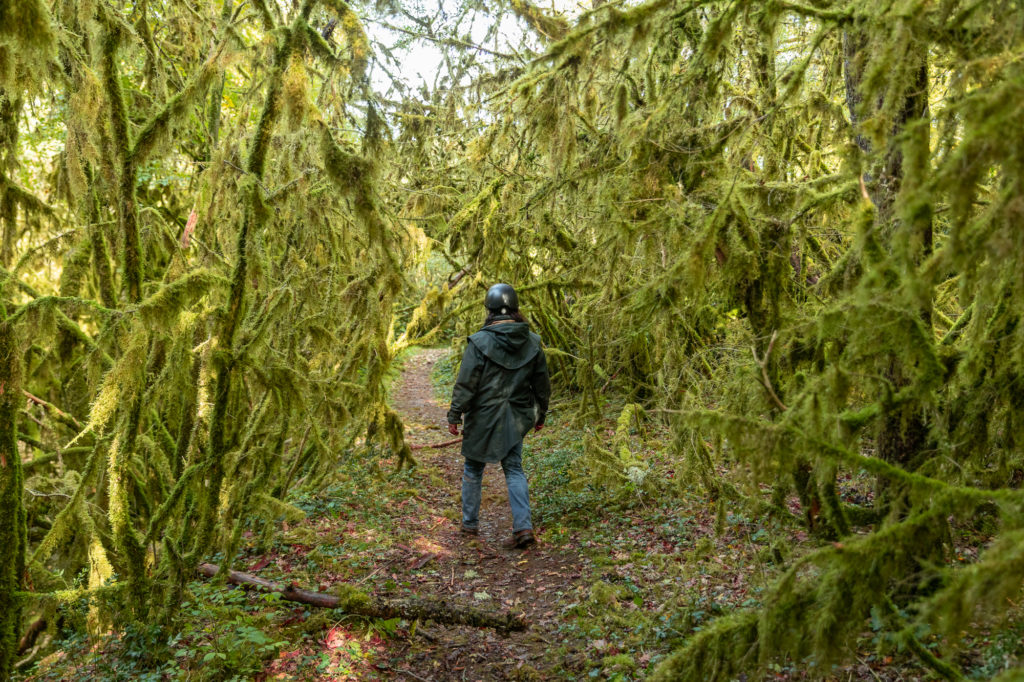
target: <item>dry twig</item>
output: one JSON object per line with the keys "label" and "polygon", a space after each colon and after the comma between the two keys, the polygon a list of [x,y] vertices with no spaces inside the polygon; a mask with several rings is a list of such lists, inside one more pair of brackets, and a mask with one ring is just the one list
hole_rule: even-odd
{"label": "dry twig", "polygon": [[775,343],[777,338],[777,330],[774,330],[763,358],[758,358],[756,347],[752,347],[751,350],[755,361],[761,369],[762,384],[778,408],[782,411],[786,411],[788,408],[781,400],[775,391],[771,383],[767,369],[767,365]]}

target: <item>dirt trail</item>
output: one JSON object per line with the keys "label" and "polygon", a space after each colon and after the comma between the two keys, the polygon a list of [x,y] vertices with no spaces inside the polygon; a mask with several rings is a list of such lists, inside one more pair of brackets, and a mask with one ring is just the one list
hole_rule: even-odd
{"label": "dirt trail", "polygon": [[[433,680],[491,680],[544,678],[544,668],[554,663],[543,656],[561,638],[557,631],[565,597],[581,576],[580,556],[546,546],[542,528],[536,528],[539,543],[525,550],[507,550],[501,546],[511,533],[511,517],[501,465],[488,465],[485,473],[479,537],[471,538],[459,533],[462,462],[457,444],[443,448],[417,450],[415,454],[423,467],[440,473],[420,490],[422,508],[434,521],[426,531],[417,524],[425,554],[413,562],[433,569],[417,590],[421,595],[437,594],[482,608],[514,609],[523,613],[532,624],[529,630],[504,637],[486,629],[428,627],[426,646],[414,642],[404,656],[410,679]],[[412,445],[441,443],[452,438],[446,428],[446,406],[434,399],[430,377],[432,368],[445,350],[424,350],[406,362],[405,370],[392,395],[392,404],[405,421],[407,441]],[[415,519],[396,517],[396,523],[415,523]]]}
{"label": "dirt trail", "polygon": [[[440,403],[435,399],[430,377],[434,364],[447,352],[442,349],[426,349],[407,362],[403,375],[391,397],[391,404],[402,417],[406,427],[406,440],[411,445],[437,444],[455,439],[447,431],[446,415],[448,406]],[[499,464],[486,466],[482,497],[479,539],[480,543],[502,552],[501,543],[511,534],[512,522],[503,475]],[[433,492],[435,501],[444,506],[442,510],[459,510],[462,469],[459,444],[444,448],[416,450],[416,457],[420,462],[437,466],[443,473],[447,488]],[[535,556],[536,552],[516,552],[526,559]]]}

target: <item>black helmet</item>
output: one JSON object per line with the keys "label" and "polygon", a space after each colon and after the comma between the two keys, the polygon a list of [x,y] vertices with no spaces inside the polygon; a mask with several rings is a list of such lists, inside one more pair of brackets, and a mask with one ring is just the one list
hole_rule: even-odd
{"label": "black helmet", "polygon": [[484,303],[485,307],[490,311],[500,314],[505,314],[517,311],[519,306],[518,297],[512,286],[504,283],[499,283],[490,287],[487,292]]}

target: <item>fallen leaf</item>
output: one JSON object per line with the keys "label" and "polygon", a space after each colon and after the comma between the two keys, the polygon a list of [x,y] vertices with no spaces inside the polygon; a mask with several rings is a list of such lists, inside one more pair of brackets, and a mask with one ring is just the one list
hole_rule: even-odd
{"label": "fallen leaf", "polygon": [[328,649],[335,649],[343,645],[346,638],[343,632],[342,632],[337,628],[332,628],[328,633],[325,639],[325,644]]}
{"label": "fallen leaf", "polygon": [[432,560],[439,556],[435,553],[428,553],[422,557],[413,564],[413,569],[420,569]]}

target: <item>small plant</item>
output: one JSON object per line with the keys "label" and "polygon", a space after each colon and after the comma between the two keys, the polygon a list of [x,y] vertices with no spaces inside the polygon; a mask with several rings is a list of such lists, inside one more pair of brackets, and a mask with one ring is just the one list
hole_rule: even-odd
{"label": "small plant", "polygon": [[276,655],[281,648],[288,645],[289,641],[276,641],[260,629],[252,625],[243,617],[237,617],[231,621],[217,624],[209,640],[198,639],[190,645],[182,646],[174,652],[181,669],[200,670],[204,679],[231,680],[249,679],[263,670],[264,662]]}
{"label": "small plant", "polygon": [[452,389],[461,360],[460,356],[454,352],[449,352],[437,360],[432,368],[431,377],[435,397],[439,400],[446,401],[450,399]]}

